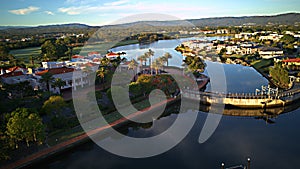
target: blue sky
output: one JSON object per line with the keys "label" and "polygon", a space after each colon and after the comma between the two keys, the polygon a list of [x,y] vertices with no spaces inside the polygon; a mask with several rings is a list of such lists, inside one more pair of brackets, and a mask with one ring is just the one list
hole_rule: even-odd
{"label": "blue sky", "polygon": [[[0,25],[42,25],[68,23],[82,23],[90,25],[105,25],[129,16],[145,13],[157,13],[170,15],[182,19],[189,19],[215,17],[230,16],[268,15],[290,12],[300,12],[300,0],[213,0],[144,0],[137,1],[139,0],[47,0],[0,0],[1,3],[0,8]],[[150,17],[146,20],[153,19],[159,19],[164,20],[158,16],[152,18]]]}

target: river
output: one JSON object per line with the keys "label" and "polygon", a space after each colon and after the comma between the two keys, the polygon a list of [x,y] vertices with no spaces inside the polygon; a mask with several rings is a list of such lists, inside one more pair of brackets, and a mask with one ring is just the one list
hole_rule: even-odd
{"label": "river", "polygon": [[[212,136],[203,144],[198,143],[198,137],[208,114],[206,111],[209,107],[202,106],[198,114],[196,122],[189,134],[176,146],[165,153],[150,158],[136,159],[127,158],[114,155],[104,150],[92,142],[88,142],[82,145],[33,165],[29,168],[38,168],[63,169],[68,168],[72,169],[91,168],[114,169],[124,168],[139,169],[154,169],[152,168],[162,169],[169,168],[200,169],[204,168],[209,169],[221,168],[221,163],[224,162],[226,166],[232,166],[242,164],[246,164],[246,158],[251,157],[251,168],[260,169],[265,168],[280,169],[299,168],[300,135],[296,133],[300,133],[300,110],[298,105],[294,105],[290,108],[268,110],[281,115],[268,118],[266,114],[264,117],[261,110],[249,110],[255,113],[255,117],[250,117],[244,114],[247,110],[235,110],[235,114],[239,114],[242,116],[237,116],[223,115],[218,127]],[[268,84],[267,80],[258,73],[253,68],[237,65],[223,65],[227,83],[227,92],[237,92],[254,93],[255,89]],[[161,133],[163,129],[167,129],[177,118],[182,118],[182,116],[191,116],[193,112],[189,112],[178,115],[178,104],[174,104],[168,111],[167,115],[156,120],[152,123],[144,125],[130,124],[121,128],[121,132],[128,136],[135,137],[150,137]],[[129,60],[142,54],[150,48],[155,51],[155,57],[159,57],[165,52],[169,52],[173,55],[173,59],[169,62],[171,66],[181,66],[182,60],[182,55],[174,50],[176,46],[186,39],[181,40],[174,40],[158,41],[147,46],[129,45],[115,48],[113,51],[126,51]],[[206,61],[207,66],[213,66],[220,63],[213,63],[210,61]]]}

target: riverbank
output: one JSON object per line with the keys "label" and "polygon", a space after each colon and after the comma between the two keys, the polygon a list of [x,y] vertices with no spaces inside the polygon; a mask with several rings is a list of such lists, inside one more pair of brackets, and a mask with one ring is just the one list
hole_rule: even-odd
{"label": "riverbank", "polygon": [[128,119],[136,118],[145,114],[148,112],[160,107],[161,106],[165,104],[172,104],[179,100],[179,99],[170,98],[170,99],[164,101],[151,106],[151,108],[145,108],[126,117],[124,117],[113,122],[108,125],[95,129],[76,137],[58,144],[54,146],[44,149],[34,154],[28,156],[24,158],[10,164],[0,167],[0,169],[20,168],[28,166],[31,164],[47,158],[52,156],[56,154],[70,149],[75,146],[77,146],[90,140],[89,137],[90,136],[103,132],[109,128],[114,127],[120,127],[124,124],[125,124],[130,120]]}

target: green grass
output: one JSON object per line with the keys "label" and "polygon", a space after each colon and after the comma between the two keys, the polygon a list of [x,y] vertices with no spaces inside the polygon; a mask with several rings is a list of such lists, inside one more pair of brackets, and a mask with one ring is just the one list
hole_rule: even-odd
{"label": "green grass", "polygon": [[33,47],[29,48],[21,49],[12,50],[11,49],[10,54],[14,55],[17,59],[22,59],[26,62],[28,63],[29,61],[30,56],[39,56],[41,52],[41,48],[39,47]]}
{"label": "green grass", "polygon": [[118,42],[118,43],[114,45],[114,47],[123,46],[132,44],[136,44],[140,42],[137,40],[127,40],[129,41],[124,41]]}
{"label": "green grass", "polygon": [[265,68],[271,66],[273,62],[271,61],[273,60],[267,59],[261,59],[263,60],[258,60],[251,63],[251,65],[257,69],[260,69]]}

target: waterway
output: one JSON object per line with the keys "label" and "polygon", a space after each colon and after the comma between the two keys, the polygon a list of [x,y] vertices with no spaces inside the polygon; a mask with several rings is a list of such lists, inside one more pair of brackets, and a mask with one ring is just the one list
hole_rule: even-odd
{"label": "waterway", "polygon": [[[232,166],[242,164],[246,164],[246,158],[251,157],[251,168],[260,169],[266,168],[279,169],[299,168],[300,135],[296,133],[300,133],[300,112],[299,105],[294,105],[285,109],[273,109],[265,111],[261,110],[250,110],[254,116],[248,116],[245,110],[232,110],[233,114],[241,116],[223,115],[218,127],[211,137],[205,143],[199,144],[198,139],[201,130],[208,115],[207,111],[209,107],[200,106],[196,122],[189,134],[176,146],[172,149],[160,155],[148,158],[138,159],[127,158],[114,155],[104,150],[92,142],[88,142],[82,145],[33,165],[29,168],[36,168],[63,169],[68,168],[72,169],[91,168],[116,169],[123,168],[139,169],[168,168],[200,169],[205,168],[213,169],[220,168],[222,161],[227,166]],[[237,65],[223,65],[226,76],[227,91],[232,93],[239,92],[252,93],[262,85],[268,84],[267,80],[258,73],[253,68]],[[121,128],[120,132],[128,136],[140,138],[151,137],[159,134],[172,125],[176,118],[182,118],[182,116],[192,116],[194,112],[189,112],[177,115],[179,104],[175,104],[170,108],[165,116],[156,120],[152,123],[142,125],[134,124],[129,124]],[[186,39],[178,40],[159,41],[147,46],[131,45],[116,48],[115,51],[126,51],[128,59],[135,58],[146,51],[150,48],[155,51],[155,57],[159,57],[165,52],[169,52],[173,55],[173,59],[169,62],[171,66],[176,66],[180,67],[182,62],[182,55],[173,50],[176,46]],[[207,67],[222,63],[214,63],[206,60]],[[271,117],[269,112],[280,114]],[[108,135],[105,139],[124,139],[122,138],[110,138]]]}

